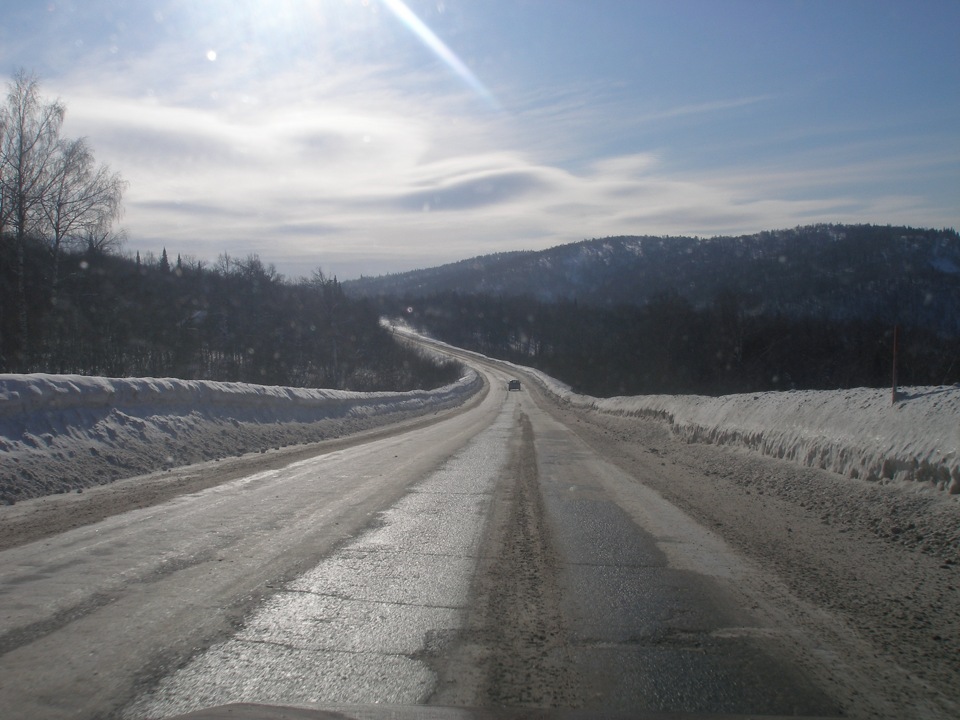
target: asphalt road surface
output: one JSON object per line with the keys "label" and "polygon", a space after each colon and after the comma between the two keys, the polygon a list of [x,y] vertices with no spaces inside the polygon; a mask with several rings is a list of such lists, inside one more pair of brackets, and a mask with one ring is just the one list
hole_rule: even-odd
{"label": "asphalt road surface", "polygon": [[760,593],[766,582],[756,567],[638,478],[605,459],[525,380],[521,392],[507,392],[508,371],[483,363],[489,389],[466,408],[428,426],[400,429],[285,465],[247,475],[0,553],[0,718],[163,718],[226,703],[567,708],[595,711],[832,716],[850,713],[849,703],[826,679],[836,670],[831,648],[804,641],[805,627]]}

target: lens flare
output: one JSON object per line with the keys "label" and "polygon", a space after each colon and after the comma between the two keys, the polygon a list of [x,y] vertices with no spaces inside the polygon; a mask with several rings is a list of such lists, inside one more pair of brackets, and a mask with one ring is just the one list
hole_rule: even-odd
{"label": "lens flare", "polygon": [[422,43],[467,83],[467,85],[493,109],[500,109],[499,104],[493,95],[475,75],[437,35],[410,10],[403,0],[381,0],[383,4],[405,25],[415,34]]}

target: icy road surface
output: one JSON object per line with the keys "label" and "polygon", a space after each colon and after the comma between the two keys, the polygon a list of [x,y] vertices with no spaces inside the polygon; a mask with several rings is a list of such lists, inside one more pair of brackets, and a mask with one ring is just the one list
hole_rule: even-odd
{"label": "icy road surface", "polygon": [[[735,550],[718,531],[725,523],[699,521],[664,497],[673,487],[716,492],[724,486],[695,468],[697,457],[649,429],[638,431],[624,419],[582,428],[578,412],[556,406],[525,378],[523,392],[506,392],[507,369],[474,359],[489,390],[437,423],[337,444],[320,455],[238,477],[235,471],[205,489],[2,551],[0,564],[0,718],[162,718],[217,704],[241,702],[582,708],[587,711],[717,713],[815,716],[953,718],[958,705],[945,664],[930,686],[830,608],[847,588],[841,583],[808,586],[828,593],[826,602],[812,604],[781,578],[809,577],[807,559],[791,568],[792,556],[766,541],[764,534],[803,528],[804,518],[793,514],[784,530],[775,505],[753,504],[752,495],[733,496],[733,512],[744,512],[730,537],[748,536],[761,553]],[[864,551],[905,565],[896,577],[922,572],[943,603],[953,603],[949,572],[920,559],[866,546]],[[817,541],[795,547],[822,554],[812,567],[825,574],[844,558]],[[711,504],[730,523],[730,497]],[[782,577],[757,562],[769,550]],[[865,593],[876,595],[864,564]],[[639,432],[629,443],[611,436]],[[913,637],[897,631],[883,638]]]}
{"label": "icy road surface", "polygon": [[503,407],[494,423],[374,521],[375,526],[295,580],[287,583],[257,610],[234,637],[211,648],[161,683],[160,687],[136,703],[124,716],[139,718],[160,717],[238,701],[275,703],[316,702],[415,704],[423,702],[432,692],[435,680],[426,662],[416,657],[433,638],[462,626],[485,518],[509,446],[513,408],[511,402]]}

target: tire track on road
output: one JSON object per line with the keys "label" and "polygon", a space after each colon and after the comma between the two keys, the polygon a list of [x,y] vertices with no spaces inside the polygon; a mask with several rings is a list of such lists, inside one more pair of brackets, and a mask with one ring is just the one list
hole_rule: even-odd
{"label": "tire track on road", "polygon": [[572,670],[567,623],[560,606],[561,594],[558,579],[558,564],[544,515],[532,426],[527,415],[519,413],[520,438],[515,441],[507,469],[497,486],[483,544],[490,551],[482,557],[472,588],[473,599],[465,629],[444,655],[432,661],[440,680],[431,704],[483,707],[578,707],[583,693]]}

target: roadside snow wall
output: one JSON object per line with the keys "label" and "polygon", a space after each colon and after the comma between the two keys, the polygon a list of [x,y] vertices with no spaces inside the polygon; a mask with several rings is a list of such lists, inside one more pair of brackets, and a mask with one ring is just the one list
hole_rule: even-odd
{"label": "roadside snow wall", "polygon": [[898,480],[928,482],[952,494],[960,494],[960,386],[902,388],[895,405],[891,403],[891,390],[861,388],[848,390],[771,392],[714,397],[658,395],[601,399],[575,394],[566,386],[535,370],[526,370],[539,379],[549,391],[571,405],[613,415],[656,418],[668,423],[674,433],[686,441],[741,446],[767,455],[865,480]]}
{"label": "roadside snow wall", "polygon": [[88,487],[163,468],[288,445],[319,441],[456,406],[482,387],[482,379],[472,369],[458,382],[430,391],[366,393],[171,379],[115,379],[96,377],[51,375],[0,375],[0,503]]}

